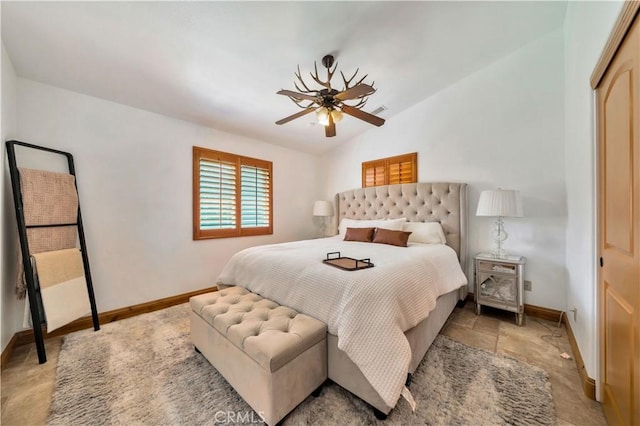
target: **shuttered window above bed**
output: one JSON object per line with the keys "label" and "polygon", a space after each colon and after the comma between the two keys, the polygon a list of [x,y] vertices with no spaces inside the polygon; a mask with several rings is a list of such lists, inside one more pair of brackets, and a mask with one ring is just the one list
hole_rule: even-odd
{"label": "shuttered window above bed", "polygon": [[272,202],[272,162],[198,147],[193,147],[193,239],[202,239],[273,234],[272,220],[273,215]]}
{"label": "shuttered window above bed", "polygon": [[394,184],[411,183],[417,182],[417,153],[411,153],[402,155],[369,161],[362,163],[362,187],[367,187]]}

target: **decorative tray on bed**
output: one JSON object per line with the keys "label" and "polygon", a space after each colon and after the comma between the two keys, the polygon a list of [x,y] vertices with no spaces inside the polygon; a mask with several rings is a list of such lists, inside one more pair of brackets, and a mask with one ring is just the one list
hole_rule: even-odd
{"label": "decorative tray on bed", "polygon": [[364,269],[374,267],[374,263],[371,263],[370,258],[362,259],[356,259],[348,257],[342,257],[340,252],[327,252],[327,258],[322,262],[324,263],[338,268],[344,270],[348,271],[352,271]]}

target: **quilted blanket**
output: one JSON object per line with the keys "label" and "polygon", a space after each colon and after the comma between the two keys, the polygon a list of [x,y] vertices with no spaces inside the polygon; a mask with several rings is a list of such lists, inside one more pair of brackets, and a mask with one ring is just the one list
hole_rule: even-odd
{"label": "quilted blanket", "polygon": [[38,253],[33,255],[35,262],[47,324],[47,332],[50,332],[76,319],[91,313],[87,290],[82,255],[78,248],[69,249]]}
{"label": "quilted blanket", "polygon": [[[426,318],[434,308],[438,297],[467,284],[455,253],[449,246],[432,244],[412,244],[408,247],[399,247],[381,244],[342,241],[339,237],[319,239],[254,247],[238,252],[227,264],[218,279],[218,284],[237,285],[325,322],[330,333],[338,336],[338,345],[360,369],[369,382],[389,407],[395,407],[402,391],[411,359],[411,349],[404,333]],[[340,251],[342,256],[357,258],[370,258],[376,267],[355,271],[346,271],[321,263],[327,252]]]}

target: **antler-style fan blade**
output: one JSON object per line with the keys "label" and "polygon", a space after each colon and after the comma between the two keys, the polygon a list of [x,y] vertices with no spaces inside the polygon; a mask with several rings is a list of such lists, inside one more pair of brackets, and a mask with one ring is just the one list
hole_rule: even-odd
{"label": "antler-style fan blade", "polygon": [[334,98],[342,101],[346,100],[353,99],[369,95],[375,92],[375,90],[373,87],[366,84],[359,84],[336,95],[335,94]]}
{"label": "antler-style fan blade", "polygon": [[385,120],[374,115],[365,112],[359,109],[343,104],[339,106],[342,112],[357,118],[365,121],[376,126],[382,126],[385,122]]}
{"label": "antler-style fan blade", "polygon": [[276,122],[275,124],[280,125],[284,124],[288,122],[303,116],[315,110],[315,108],[308,108],[290,116],[284,118]]}
{"label": "antler-style fan blade", "polygon": [[325,128],[325,136],[328,137],[332,137],[336,136],[336,127],[331,114],[329,114],[329,123]]}
{"label": "antler-style fan blade", "polygon": [[285,89],[278,91],[277,94],[288,96],[297,99],[302,100],[306,100],[317,101],[317,97],[306,94],[296,92],[289,90],[283,90]]}

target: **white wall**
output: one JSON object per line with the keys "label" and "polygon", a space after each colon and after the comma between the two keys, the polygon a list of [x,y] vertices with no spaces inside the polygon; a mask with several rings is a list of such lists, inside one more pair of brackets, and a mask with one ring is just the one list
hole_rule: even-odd
{"label": "white wall", "polygon": [[[316,182],[317,168],[316,157],[95,98],[24,79],[18,77],[18,138],[23,141],[71,152],[75,159],[80,199],[98,308],[102,312],[212,286],[225,263],[234,253],[249,246],[308,238],[315,232],[311,214],[313,202],[320,193]],[[273,161],[274,175],[274,235],[265,236],[192,241],[192,145],[241,154]],[[20,156],[26,165],[42,160]]]}
{"label": "white wall", "polygon": [[464,79],[409,109],[388,119],[384,126],[372,129],[360,137],[332,151],[323,158],[326,165],[325,196],[361,186],[361,161],[417,151],[419,181],[456,181],[469,183],[469,249],[471,254],[490,248],[493,219],[474,216],[481,190],[500,187],[521,190],[525,218],[505,220],[508,233],[507,250],[527,256],[525,278],[532,281],[533,292],[525,292],[525,303],[565,310],[565,258],[566,197],[564,180],[563,117],[563,31],[557,30]]}
{"label": "white wall", "polygon": [[15,72],[10,59],[2,42],[1,53],[1,80],[2,116],[1,126],[2,142],[1,150],[2,168],[0,175],[0,207],[2,211],[2,223],[0,223],[0,279],[2,279],[2,286],[0,290],[0,307],[1,349],[5,348],[15,331],[14,320],[18,305],[13,292],[13,287],[8,284],[12,280],[11,273],[14,269],[10,262],[16,258],[11,254],[11,243],[13,239],[11,232],[14,228],[9,229],[6,217],[13,217],[11,212],[6,212],[6,206],[12,206],[12,195],[10,189],[10,183],[4,141],[14,139],[17,131],[16,99],[17,81]]}
{"label": "white wall", "polygon": [[595,169],[594,102],[593,93],[589,84],[590,76],[609,36],[623,2],[613,1],[609,2],[569,2],[564,22],[565,54],[565,165],[567,192],[567,207],[568,217],[566,235],[567,245],[566,260],[568,275],[566,296],[568,309],[578,308],[575,322],[572,314],[568,315],[574,333],[590,377],[597,377],[598,370],[597,347],[596,267],[595,208]]}

